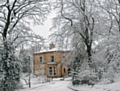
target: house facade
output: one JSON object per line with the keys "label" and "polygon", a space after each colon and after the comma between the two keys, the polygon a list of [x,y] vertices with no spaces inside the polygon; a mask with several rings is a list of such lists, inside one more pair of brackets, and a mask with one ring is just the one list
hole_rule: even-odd
{"label": "house facade", "polygon": [[55,48],[55,45],[54,44],[50,44],[50,49],[46,51],[42,51],[34,53],[34,74],[37,75],[41,75],[43,74],[47,76],[48,77],[52,77],[50,78],[57,77],[63,77],[67,75],[68,75],[68,67],[64,64],[61,63],[66,55],[71,51],[68,51],[62,50]]}

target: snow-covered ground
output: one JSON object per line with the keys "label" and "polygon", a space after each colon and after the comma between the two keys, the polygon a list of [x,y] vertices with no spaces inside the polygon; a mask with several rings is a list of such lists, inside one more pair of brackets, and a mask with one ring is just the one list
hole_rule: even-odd
{"label": "snow-covered ground", "polygon": [[85,85],[81,86],[72,86],[71,83],[70,79],[68,79],[68,78],[64,80],[59,80],[62,78],[59,78],[53,79],[53,81],[45,83],[40,83],[38,84],[37,82],[37,84],[34,82],[38,81],[34,79],[36,78],[32,79],[32,83],[34,83],[31,88],[28,88],[28,86],[25,86],[24,89],[18,90],[21,91],[120,91],[120,80],[114,83],[105,85],[99,85],[99,84],[92,87],[92,86]]}
{"label": "snow-covered ground", "polygon": [[60,81],[61,78],[56,78],[58,79],[53,79],[53,81],[47,83],[35,84],[37,85],[33,84],[31,88],[25,87],[25,88],[18,91],[22,91],[73,91],[66,86],[70,83],[70,79],[69,81],[67,80],[66,80],[62,81],[64,80]]}
{"label": "snow-covered ground", "polygon": [[85,85],[81,86],[76,86],[74,87],[70,85],[71,88],[76,90],[77,91],[120,91],[120,82],[115,82],[115,83],[104,85],[96,85],[92,87],[92,86]]}

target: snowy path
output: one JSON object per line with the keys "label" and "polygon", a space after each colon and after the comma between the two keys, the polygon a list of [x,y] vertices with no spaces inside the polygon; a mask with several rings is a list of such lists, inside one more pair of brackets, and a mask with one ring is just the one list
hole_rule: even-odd
{"label": "snowy path", "polygon": [[47,84],[41,85],[36,86],[38,87],[33,87],[29,89],[24,89],[19,91],[74,91],[70,89],[67,87],[67,86],[70,81],[54,81],[52,82],[51,82]]}
{"label": "snowy path", "polygon": [[68,82],[64,81],[59,81],[48,85],[45,85],[41,87],[34,89],[34,91],[73,91],[68,88],[67,87]]}

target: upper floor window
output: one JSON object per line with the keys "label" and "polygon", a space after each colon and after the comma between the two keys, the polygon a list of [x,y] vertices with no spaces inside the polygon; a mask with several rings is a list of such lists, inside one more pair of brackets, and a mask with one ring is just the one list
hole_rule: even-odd
{"label": "upper floor window", "polygon": [[40,57],[40,63],[44,62],[43,61],[42,57]]}
{"label": "upper floor window", "polygon": [[54,62],[54,56],[51,56],[51,62]]}

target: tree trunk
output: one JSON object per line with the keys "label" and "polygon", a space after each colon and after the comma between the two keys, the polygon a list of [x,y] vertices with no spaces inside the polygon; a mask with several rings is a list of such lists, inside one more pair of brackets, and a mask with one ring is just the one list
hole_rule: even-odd
{"label": "tree trunk", "polygon": [[4,74],[3,85],[3,91],[9,91],[8,87],[9,89],[9,87],[7,83],[8,81],[9,76],[10,76],[9,72],[9,68],[7,64],[8,64],[8,60],[6,59],[8,59],[8,55],[9,55],[7,50],[8,50],[7,42],[4,42],[4,47],[3,58],[2,62],[3,60],[3,68],[5,75]]}
{"label": "tree trunk", "polygon": [[87,50],[88,58],[88,62],[91,63],[91,55],[92,57],[91,50],[91,46],[89,45],[87,45]]}

